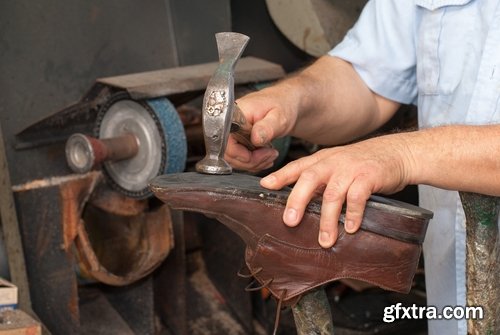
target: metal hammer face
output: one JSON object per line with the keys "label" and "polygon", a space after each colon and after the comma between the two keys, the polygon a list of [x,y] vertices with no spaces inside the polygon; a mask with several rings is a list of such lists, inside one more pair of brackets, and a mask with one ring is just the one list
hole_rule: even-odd
{"label": "metal hammer face", "polygon": [[238,33],[230,32],[216,33],[216,38],[219,57],[219,66],[207,85],[204,97],[202,110],[203,112],[203,129],[206,152],[206,156],[196,164],[196,171],[201,173],[210,174],[229,174],[233,171],[231,167],[224,159],[224,154],[230,131],[234,110],[234,68],[249,40],[248,36]]}

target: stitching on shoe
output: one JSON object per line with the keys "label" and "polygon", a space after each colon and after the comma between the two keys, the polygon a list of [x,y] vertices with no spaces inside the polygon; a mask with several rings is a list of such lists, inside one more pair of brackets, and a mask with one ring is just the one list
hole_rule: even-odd
{"label": "stitching on shoe", "polygon": [[[320,286],[334,281],[346,278],[355,279],[374,285],[387,290],[406,293],[410,290],[396,289],[371,280],[368,280],[347,272],[341,275],[330,278],[326,280],[320,281],[316,284],[300,290],[292,295],[285,297],[284,302]],[[318,249],[312,249],[299,247],[280,240],[269,234],[265,234],[258,242],[256,250],[250,260],[247,264],[251,269],[255,264],[257,256],[263,252],[263,250],[268,249],[265,244],[269,245],[273,243],[273,242],[289,249],[299,249],[300,252],[309,253],[317,253]],[[419,257],[415,256],[415,260],[403,263],[407,265],[414,264],[410,267],[412,268],[416,266]],[[259,282],[263,283],[264,281],[261,276],[262,270],[255,277]],[[279,297],[281,295],[270,287],[266,287],[271,291],[275,297]],[[419,256],[421,252],[421,245],[418,253]],[[323,252],[328,252],[326,251],[320,247],[319,251],[324,250]],[[390,239],[389,237],[382,236],[382,237]],[[409,280],[411,285],[412,277]],[[405,287],[409,285],[404,284]]]}

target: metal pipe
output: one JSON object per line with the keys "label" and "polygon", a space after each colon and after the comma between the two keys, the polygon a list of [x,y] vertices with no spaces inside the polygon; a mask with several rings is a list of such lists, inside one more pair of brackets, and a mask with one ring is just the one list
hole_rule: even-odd
{"label": "metal pipe", "polygon": [[66,143],[65,151],[67,163],[74,172],[81,173],[86,173],[105,161],[117,161],[131,158],[135,156],[139,149],[139,145],[137,137],[130,133],[125,134],[117,137],[104,139],[98,139],[84,134],[76,133],[71,136]]}

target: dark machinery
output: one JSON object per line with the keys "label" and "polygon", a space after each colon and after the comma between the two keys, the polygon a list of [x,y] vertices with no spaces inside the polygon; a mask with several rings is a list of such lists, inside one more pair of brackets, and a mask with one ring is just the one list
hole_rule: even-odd
{"label": "dark machinery", "polygon": [[[99,334],[95,313],[99,314],[108,335],[111,327],[118,327],[113,332],[123,334],[154,334],[157,308],[164,323],[185,335],[186,321],[177,299],[170,291],[173,286],[179,288],[175,295],[185,292],[184,226],[182,216],[153,199],[147,185],[148,181],[157,175],[183,171],[188,162],[199,159],[202,136],[199,116],[183,106],[201,96],[218,63],[208,63],[143,73],[99,79],[78,102],[34,124],[17,134],[15,148],[21,155],[31,155],[37,162],[26,182],[13,186],[25,252],[33,308],[47,328],[55,334]],[[270,81],[281,77],[285,74],[280,66],[258,59],[249,57],[241,60],[235,71],[235,84],[242,85]],[[96,286],[113,308],[98,313],[93,303],[103,300],[95,291]],[[157,268],[155,279],[149,275]]]}
{"label": "dark machinery", "polygon": [[134,101],[125,93],[117,93],[109,98],[106,104],[102,106],[97,116],[93,137],[78,133],[71,136],[68,140],[65,151],[68,164],[74,172],[85,173],[101,165],[110,185],[122,194],[134,198],[145,198],[151,195],[148,186],[148,180],[160,174],[184,171],[187,153],[187,145],[183,125],[175,108],[167,98],[150,99],[145,101]]}

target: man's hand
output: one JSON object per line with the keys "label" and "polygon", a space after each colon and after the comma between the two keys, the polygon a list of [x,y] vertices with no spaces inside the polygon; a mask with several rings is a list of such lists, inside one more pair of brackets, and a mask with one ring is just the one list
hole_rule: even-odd
{"label": "man's hand", "polygon": [[[277,103],[281,101],[284,103],[289,100],[284,97],[280,99],[282,92],[281,87],[271,87],[258,92],[252,93],[242,98],[237,101],[238,106],[245,115],[247,122],[252,126],[251,137],[251,141],[255,146],[260,147],[271,142],[271,140],[277,137],[283,136],[288,133],[295,123],[296,116],[296,111],[282,104]],[[230,135],[224,158],[235,168],[252,172],[260,171],[271,167],[279,154],[277,150],[270,148],[261,148],[254,151],[250,151],[244,146],[240,144]]]}
{"label": "man's hand", "polygon": [[[238,100],[237,103],[252,127],[251,142],[258,147],[278,137],[289,135],[319,144],[334,145],[347,142],[368,134],[389,120],[399,107],[399,103],[387,99],[371,91],[349,63],[331,56],[324,56],[297,74],[261,91],[252,93]],[[262,186],[275,189],[298,182],[290,195],[283,221],[292,226],[300,222],[306,206],[315,192],[324,187],[319,244],[325,247],[331,247],[336,240],[338,219],[343,203],[347,199],[347,232],[355,232],[360,225],[366,201],[372,192],[394,192],[406,185],[401,155],[394,148],[396,144],[380,139],[321,151],[311,156],[297,160],[262,180]],[[250,151],[230,136],[224,157],[234,168],[255,172],[271,167],[278,154],[275,149],[263,148]]]}
{"label": "man's hand", "polygon": [[[386,122],[398,110],[399,104],[376,94],[368,88],[350,64],[340,59],[329,56],[323,56],[310,66],[280,82],[272,86],[250,94],[238,100],[237,103],[252,127],[251,142],[258,147],[270,142],[274,138],[289,135],[316,143],[329,145],[343,143],[368,134]],[[255,172],[270,167],[278,155],[277,151],[268,148],[249,151],[230,136],[226,152],[225,159],[235,168]]]}
{"label": "man's hand", "polygon": [[292,226],[299,224],[309,201],[319,192],[323,195],[320,223],[319,242],[322,247],[329,248],[335,243],[338,233],[338,222],[344,202],[346,202],[345,231],[349,233],[355,233],[360,227],[366,203],[372,193],[393,193],[399,191],[409,183],[408,170],[411,164],[405,144],[398,136],[388,135],[345,146],[324,149],[312,155],[293,161],[281,169],[262,179],[261,186],[272,189],[279,189],[286,185],[295,184],[289,196],[283,217],[285,224]]}

